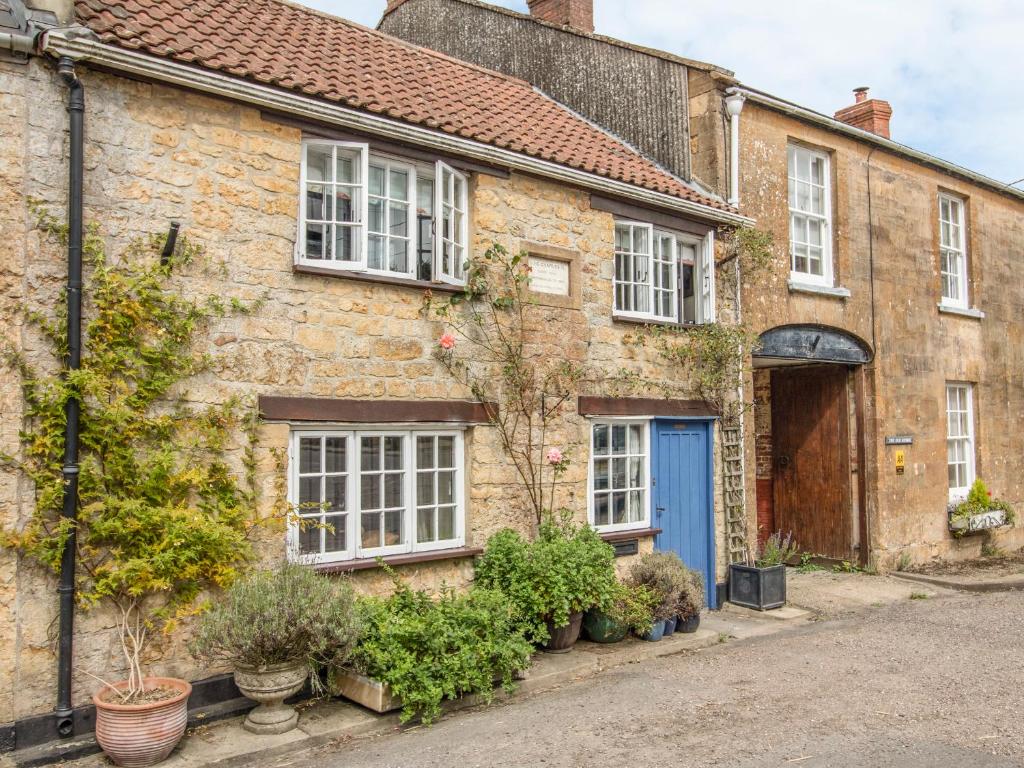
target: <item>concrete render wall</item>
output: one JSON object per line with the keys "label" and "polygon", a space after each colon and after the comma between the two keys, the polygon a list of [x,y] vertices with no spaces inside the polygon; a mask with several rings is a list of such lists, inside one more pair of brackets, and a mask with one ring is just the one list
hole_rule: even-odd
{"label": "concrete render wall", "polygon": [[[261,394],[377,399],[467,399],[432,356],[441,327],[421,317],[421,289],[293,273],[292,264],[297,225],[300,130],[264,119],[256,110],[183,91],[81,69],[86,95],[85,221],[98,227],[112,256],[137,235],[166,232],[170,220],[181,221],[183,233],[204,246],[215,269],[173,276],[174,283],[188,293],[268,299],[259,313],[214,322],[208,342],[216,364],[187,388],[195,402],[217,402],[232,394],[252,399]],[[636,326],[611,321],[613,217],[590,208],[589,196],[581,191],[512,173],[510,177],[475,176],[472,190],[471,245],[477,254],[495,240],[514,250],[535,243],[568,249],[579,259],[582,282],[580,309],[539,307],[532,341],[539,353],[583,362],[593,371],[612,373],[623,367],[677,382],[680,372],[659,370],[654,353],[623,343]],[[39,339],[21,319],[21,306],[52,307],[64,288],[65,256],[36,232],[27,201],[32,197],[62,220],[68,179],[65,92],[50,66],[34,59],[29,65],[0,65],[0,335],[33,363],[46,359]],[[52,710],[55,693],[55,578],[6,549],[0,552],[0,724]],[[467,429],[467,545],[480,546],[501,527],[530,528],[530,517],[492,427]],[[74,704],[84,704],[97,685],[85,672],[114,680],[123,674],[112,614],[101,608],[77,616],[75,644]],[[585,520],[588,425],[571,410],[555,438],[573,459],[559,498]],[[188,628],[155,642],[148,663],[152,673],[198,679],[224,670],[200,668],[186,651]],[[288,441],[289,425],[270,423],[261,426],[258,456],[263,503],[269,507],[281,491],[280,456]],[[8,370],[0,380],[0,452],[16,453],[22,417],[20,382]],[[463,585],[473,578],[469,560],[455,560],[406,567],[401,571],[415,586]],[[32,512],[33,488],[5,471],[0,474],[0,525],[16,526]],[[268,529],[258,547],[266,563],[284,556],[283,533]],[[358,590],[381,592],[389,586],[380,572],[364,571],[351,576]],[[597,375],[583,394],[611,394]],[[724,578],[721,515],[718,511],[719,579]],[[651,539],[641,539],[641,552],[651,549]],[[716,499],[722,498],[716,471]]]}
{"label": "concrete render wall", "polygon": [[[744,316],[759,332],[784,323],[818,323],[843,329],[870,343],[876,358],[865,369],[866,482],[871,556],[880,566],[893,566],[904,551],[916,562],[937,556],[955,558],[977,555],[986,536],[953,539],[946,529],[947,492],[945,382],[962,381],[974,383],[977,472],[995,494],[1020,508],[1024,501],[1024,438],[1017,427],[1024,416],[1024,282],[1019,275],[1024,239],[1024,204],[889,153],[747,102],[741,121],[741,210],[773,233],[780,252],[770,276],[744,291]],[[789,291],[787,145],[791,140],[828,152],[831,162],[836,285],[850,289],[846,299]],[[938,192],[950,192],[966,199],[971,305],[986,313],[982,320],[939,312]],[[906,447],[906,473],[896,475],[894,448],[884,446],[885,435],[913,435],[913,445]],[[764,455],[754,451],[753,419],[748,422],[748,488],[752,489],[756,468],[764,466]],[[995,534],[992,541],[1006,547],[1024,545],[1021,528]],[[872,219],[869,223],[868,175],[870,163]],[[749,520],[757,519],[752,494],[748,506]]]}

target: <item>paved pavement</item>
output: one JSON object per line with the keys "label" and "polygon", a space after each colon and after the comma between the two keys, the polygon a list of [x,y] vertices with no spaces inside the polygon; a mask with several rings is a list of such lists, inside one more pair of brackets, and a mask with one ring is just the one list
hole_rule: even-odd
{"label": "paved pavement", "polygon": [[1024,593],[973,594],[923,590],[903,595],[864,575],[836,578],[816,573],[804,593],[826,601],[830,590],[848,591],[857,582],[878,595],[854,612],[847,610],[773,634],[753,634],[696,652],[632,664],[541,694],[452,715],[430,728],[416,728],[331,745],[264,762],[260,766],[312,768],[523,766],[692,766],[842,768],[920,767],[993,768],[1024,765],[1024,725],[1020,711],[1024,689]]}

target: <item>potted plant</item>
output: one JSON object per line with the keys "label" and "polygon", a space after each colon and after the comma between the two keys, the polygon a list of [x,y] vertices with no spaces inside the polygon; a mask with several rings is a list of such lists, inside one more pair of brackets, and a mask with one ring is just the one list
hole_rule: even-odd
{"label": "potted plant", "polygon": [[628,583],[635,587],[643,587],[649,590],[656,598],[651,617],[652,625],[650,632],[640,634],[645,639],[651,641],[660,640],[668,629],[675,630],[675,620],[677,616],[678,597],[686,585],[686,567],[674,552],[653,552],[644,555],[632,565],[629,572]]}
{"label": "potted plant", "polygon": [[[252,554],[247,535],[256,521],[254,460],[250,442],[239,467],[230,460],[250,422],[242,418],[238,400],[200,407],[185,401],[186,380],[208,368],[210,361],[195,342],[213,318],[248,308],[224,302],[223,297],[186,297],[175,287],[172,273],[185,268],[200,252],[183,237],[170,257],[161,260],[161,242],[137,241],[113,264],[106,260],[101,239],[91,232],[84,240],[83,259],[87,268],[81,365],[75,372],[63,371],[66,305],[59,305],[56,319],[31,314],[52,361],[36,371],[26,360],[13,361],[21,370],[26,418],[20,457],[3,457],[3,463],[23,473],[35,486],[35,508],[21,530],[4,532],[0,539],[59,574],[66,547],[73,547],[76,601],[81,609],[113,609],[120,644],[114,663],[123,662],[124,681],[106,682],[86,669],[81,672],[103,684],[95,696],[97,742],[117,765],[144,766],[161,761],[172,751],[185,730],[190,686],[188,681],[143,673],[150,639],[166,635],[200,592],[229,585]],[[74,401],[80,408],[76,514],[74,521],[62,516],[62,499],[76,489],[62,475],[66,403]],[[66,229],[43,214],[40,226],[66,246]]]}
{"label": "potted plant", "polygon": [[678,624],[676,630],[685,633],[695,633],[699,627],[701,612],[705,606],[705,588],[703,574],[697,570],[686,568],[684,587],[678,595],[677,608]]}
{"label": "potted plant", "polygon": [[993,498],[992,494],[981,479],[977,479],[973,484],[966,498],[960,501],[950,503],[947,509],[950,530],[956,538],[969,534],[1008,525],[1014,525],[1016,521],[1016,513],[1008,503],[1002,500]]}
{"label": "potted plant", "polygon": [[378,711],[402,708],[402,723],[418,716],[425,725],[439,717],[442,701],[471,693],[490,701],[496,684],[510,691],[516,678],[527,668],[533,647],[522,635],[517,624],[515,608],[503,593],[475,585],[465,594],[445,587],[437,597],[411,588],[394,575],[394,593],[387,597],[361,597],[356,604],[363,631],[346,665],[332,668],[330,685],[334,691]]}
{"label": "potted plant", "polygon": [[518,532],[507,529],[494,535],[488,542],[484,554],[477,560],[475,580],[479,585],[499,590],[508,596],[515,608],[523,636],[551,652],[566,652],[572,648],[579,636],[584,611],[594,606],[607,607],[615,589],[614,551],[589,525],[578,526],[564,520],[558,523],[549,521],[542,524],[536,541],[526,542]]}
{"label": "potted plant", "polygon": [[597,643],[613,643],[622,641],[631,631],[638,635],[643,635],[651,632],[653,621],[653,613],[659,598],[645,586],[634,586],[617,582],[610,602],[607,608],[593,607],[584,614],[583,629],[590,640]]}
{"label": "potted plant", "polygon": [[231,586],[222,600],[203,616],[190,645],[193,654],[208,662],[233,665],[235,681],[241,693],[260,704],[246,716],[243,727],[250,732],[261,734],[277,734],[289,731],[297,724],[298,714],[293,707],[283,705],[284,700],[300,691],[309,677],[314,694],[326,692],[319,675],[322,667],[345,662],[354,645],[359,631],[351,588],[345,580],[326,577],[297,564],[283,564],[272,570],[253,572]]}
{"label": "potted plant", "polygon": [[798,547],[792,540],[792,533],[784,535],[780,532],[774,532],[760,548],[752,564],[730,564],[729,599],[731,603],[762,611],[778,608],[786,604],[786,578],[785,563],[798,553]]}

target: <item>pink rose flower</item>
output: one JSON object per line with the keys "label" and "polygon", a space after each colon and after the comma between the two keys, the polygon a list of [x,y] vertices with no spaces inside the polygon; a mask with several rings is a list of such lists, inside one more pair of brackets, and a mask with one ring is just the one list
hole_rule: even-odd
{"label": "pink rose flower", "polygon": [[548,464],[555,465],[561,463],[563,460],[563,453],[557,448],[550,448],[546,456]]}
{"label": "pink rose flower", "polygon": [[450,333],[445,333],[439,338],[439,343],[443,350],[452,350],[456,344],[456,338]]}

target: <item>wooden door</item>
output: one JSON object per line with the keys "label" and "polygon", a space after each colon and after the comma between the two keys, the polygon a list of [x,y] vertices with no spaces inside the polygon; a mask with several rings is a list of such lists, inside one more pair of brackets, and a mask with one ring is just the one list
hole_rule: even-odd
{"label": "wooden door", "polygon": [[802,551],[844,560],[854,558],[851,505],[849,448],[849,408],[847,386],[847,369],[842,365],[773,370],[771,379],[774,509],[776,527],[783,532],[792,531],[794,540]]}
{"label": "wooden door", "polygon": [[717,609],[714,511],[712,474],[712,427],[709,421],[667,420],[652,421],[652,466],[654,485],[654,524],[661,531],[654,540],[656,550],[676,552],[687,566],[703,573],[708,608]]}

